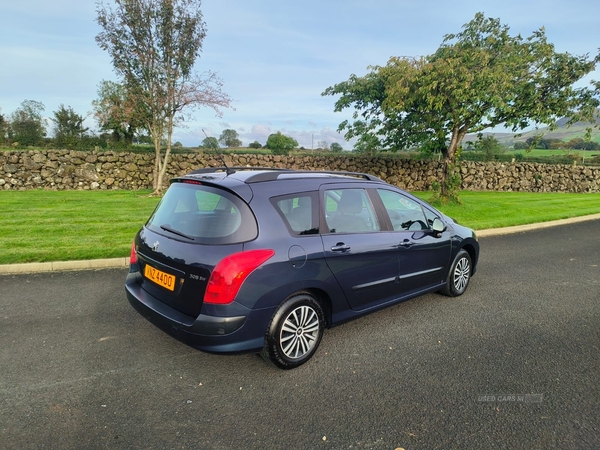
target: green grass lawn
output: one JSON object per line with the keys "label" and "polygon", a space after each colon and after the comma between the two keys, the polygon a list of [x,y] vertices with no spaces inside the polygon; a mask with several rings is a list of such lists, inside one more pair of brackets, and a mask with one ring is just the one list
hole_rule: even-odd
{"label": "green grass lawn", "polygon": [[[0,264],[122,257],[129,255],[132,240],[137,230],[145,223],[160,199],[148,196],[150,191],[51,191],[36,190],[32,191],[0,191]],[[462,206],[453,205],[441,207],[442,211],[460,222],[477,230],[547,221],[596,213],[600,213],[600,194],[517,193],[509,192],[471,192],[465,191],[461,193]],[[430,193],[423,192],[416,195],[426,200],[432,197]]]}
{"label": "green grass lawn", "polygon": [[[502,192],[480,192],[464,191],[459,195],[463,205],[446,205],[438,208],[447,215],[455,219],[460,223],[478,230],[536,223],[600,213],[600,194],[542,193]],[[415,194],[426,201],[431,198],[431,193],[420,192]]]}
{"label": "green grass lawn", "polygon": [[129,255],[131,242],[137,230],[144,224],[158,202],[158,198],[149,196],[150,191],[35,191],[6,191],[0,192],[0,264],[121,257]]}
{"label": "green grass lawn", "polygon": [[586,160],[600,154],[600,151],[594,150],[590,151],[578,150],[550,149],[533,149],[528,152],[522,148],[518,150],[509,150],[504,153],[509,154],[515,154],[519,153],[525,156],[536,157],[558,156],[573,155],[579,154],[578,155],[586,158]]}

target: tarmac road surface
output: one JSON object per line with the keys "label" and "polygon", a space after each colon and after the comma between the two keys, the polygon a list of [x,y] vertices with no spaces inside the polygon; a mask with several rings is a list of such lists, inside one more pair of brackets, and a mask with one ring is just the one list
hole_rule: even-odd
{"label": "tarmac road surface", "polygon": [[509,235],[482,238],[479,269],[466,293],[455,300],[432,293],[327,331],[317,353],[310,362],[292,371],[277,370],[254,355],[218,356],[200,353],[167,336],[142,318],[128,305],[123,286],[126,270],[121,269],[0,276],[0,447],[7,449],[93,449],[97,448],[194,449],[587,449],[600,449],[600,219],[569,225]]}

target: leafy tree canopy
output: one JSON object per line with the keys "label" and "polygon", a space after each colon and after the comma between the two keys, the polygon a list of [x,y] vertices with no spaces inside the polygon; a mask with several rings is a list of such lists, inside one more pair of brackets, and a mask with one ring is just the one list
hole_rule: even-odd
{"label": "leafy tree canopy", "polygon": [[285,154],[299,145],[296,140],[288,136],[284,135],[279,131],[275,133],[268,136],[266,146],[275,154]]}
{"label": "leafy tree canopy", "polygon": [[142,127],[142,121],[137,117],[135,100],[130,94],[125,85],[117,82],[103,80],[99,85],[98,90],[98,99],[92,102],[94,110],[94,116],[99,126],[102,131],[108,131],[112,133],[111,139],[115,142],[123,142],[128,145],[132,143],[137,130]]}
{"label": "leafy tree canopy", "polygon": [[557,118],[568,116],[572,122],[591,118],[599,103],[597,97],[600,90],[600,83],[596,83],[590,88],[577,88],[573,85],[593,70],[600,59],[600,54],[593,58],[556,52],[554,46],[548,42],[543,27],[526,38],[510,35],[508,26],[501,24],[499,19],[487,18],[478,12],[460,33],[446,35],[437,51],[431,55],[417,58],[392,57],[384,67],[374,66],[363,78],[352,74],[349,79],[326,89],[322,95],[340,95],[335,104],[335,112],[354,107],[354,122],[344,121],[339,127],[347,139],[358,137],[371,148],[381,147],[395,150],[417,146],[440,151],[445,158],[445,176],[441,186],[443,197],[447,195],[445,188],[459,147],[465,135],[503,124],[516,132],[532,125],[544,124],[554,128]]}
{"label": "leafy tree canopy", "polygon": [[335,142],[330,145],[330,150],[333,152],[339,152],[343,151],[343,147],[339,143]]}
{"label": "leafy tree canopy", "polygon": [[260,149],[262,146],[259,142],[255,140],[255,141],[249,144],[249,148]]}
{"label": "leafy tree canopy", "polygon": [[237,131],[230,129],[225,129],[221,134],[219,138],[219,142],[229,148],[234,147],[240,147],[242,144],[241,140],[239,139]]}
{"label": "leafy tree canopy", "polygon": [[5,142],[10,138],[11,132],[10,122],[7,119],[1,112],[1,107],[0,109],[0,143],[4,143]]}
{"label": "leafy tree canopy", "polygon": [[12,139],[20,145],[25,146],[29,146],[40,145],[46,135],[46,120],[42,117],[45,107],[42,102],[31,100],[24,100],[18,109],[14,111],[11,117],[11,121]]}
{"label": "leafy tree canopy", "polygon": [[201,148],[214,149],[218,149],[219,145],[218,140],[214,137],[206,137],[202,142],[200,146]]}
{"label": "leafy tree canopy", "polygon": [[490,135],[484,136],[479,133],[478,139],[472,143],[469,143],[473,150],[480,152],[485,154],[487,159],[489,160],[493,159],[495,155],[503,153],[506,149],[502,146],[495,136]]}
{"label": "leafy tree canopy", "polygon": [[89,129],[83,126],[84,116],[78,114],[70,107],[65,107],[62,103],[58,110],[54,112],[54,117],[50,119],[54,122],[53,130],[56,143],[59,147],[71,148],[75,148],[78,142]]}

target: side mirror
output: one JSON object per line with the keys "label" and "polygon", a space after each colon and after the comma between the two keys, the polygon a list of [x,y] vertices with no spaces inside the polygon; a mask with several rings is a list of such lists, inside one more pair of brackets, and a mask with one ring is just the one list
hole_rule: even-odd
{"label": "side mirror", "polygon": [[439,218],[435,218],[433,221],[432,226],[432,230],[437,233],[441,233],[445,231],[446,230],[446,226],[444,224]]}

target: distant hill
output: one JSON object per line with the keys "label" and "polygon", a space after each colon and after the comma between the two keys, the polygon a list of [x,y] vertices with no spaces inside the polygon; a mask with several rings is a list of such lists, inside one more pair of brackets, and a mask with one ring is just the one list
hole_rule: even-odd
{"label": "distant hill", "polygon": [[[550,132],[547,127],[520,133],[522,134],[517,138],[513,132],[483,133],[483,136],[494,136],[503,146],[512,146],[515,142],[524,141],[542,133],[544,138],[549,139],[558,139],[567,142],[575,138],[584,138],[586,133],[586,129],[595,124],[578,122],[566,129],[566,124],[569,118],[562,118],[556,122],[558,128]],[[591,141],[600,143],[600,129],[593,128]],[[475,141],[478,135],[471,134],[465,137],[464,142]],[[596,120],[596,125],[600,124],[600,116]]]}
{"label": "distant hill", "polygon": [[[556,125],[560,128],[566,128],[566,125],[569,119],[567,117],[560,119],[556,122]],[[593,127],[594,123],[590,122],[576,122],[576,123],[571,126],[580,126],[585,128],[586,127],[592,125]],[[600,116],[597,116],[596,119],[595,123],[596,125],[600,124]]]}

